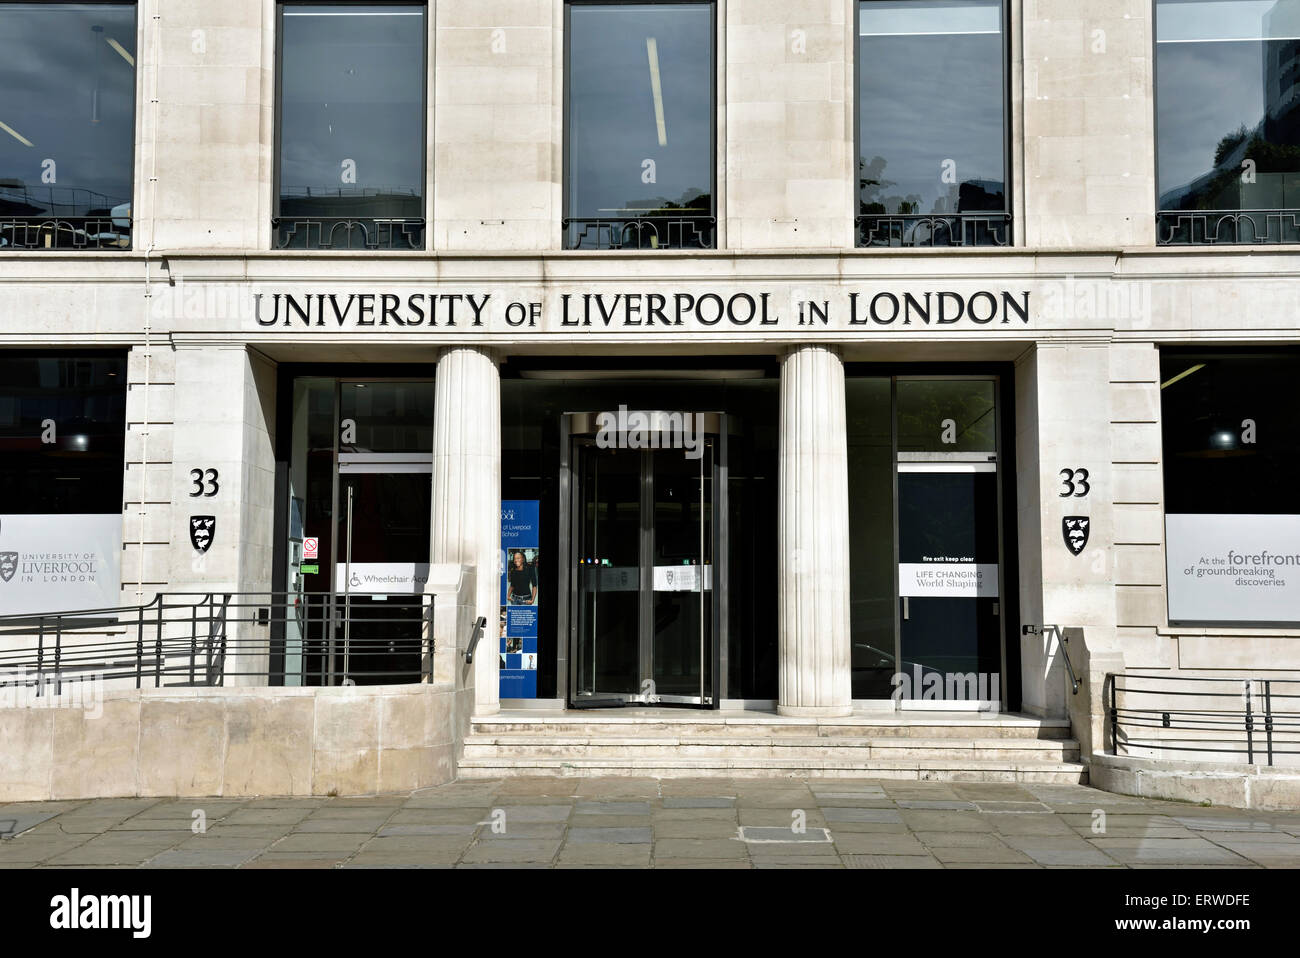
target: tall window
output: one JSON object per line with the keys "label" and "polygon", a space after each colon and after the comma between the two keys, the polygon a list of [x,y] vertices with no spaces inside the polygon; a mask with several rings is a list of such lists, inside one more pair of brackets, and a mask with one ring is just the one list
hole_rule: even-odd
{"label": "tall window", "polygon": [[715,125],[714,3],[710,2],[646,3],[590,3],[573,0],[567,6],[566,187],[565,247],[576,249],[639,248],[714,248],[715,241],[714,159]]}
{"label": "tall window", "polygon": [[280,10],[278,189],[275,241],[278,248],[343,249],[424,249],[425,165],[426,14],[424,4],[363,4],[282,3]]}
{"label": "tall window", "polygon": [[136,5],[132,3],[0,3],[0,191],[0,250],[130,248],[135,128],[136,42]]}
{"label": "tall window", "polygon": [[1007,190],[1006,55],[1003,0],[860,0],[858,15],[858,183],[857,240],[859,246],[969,246],[1006,245],[1011,241]]}
{"label": "tall window", "polygon": [[1156,0],[1156,40],[1157,168],[1159,203],[1157,238],[1160,244],[1269,243],[1300,243],[1300,0]]}
{"label": "tall window", "polygon": [[1296,421],[1295,385],[1300,376],[1300,351],[1166,349],[1161,352],[1161,404],[1169,619],[1171,623],[1290,627],[1300,623],[1300,510],[1295,501],[1295,478],[1300,467],[1300,426]]}

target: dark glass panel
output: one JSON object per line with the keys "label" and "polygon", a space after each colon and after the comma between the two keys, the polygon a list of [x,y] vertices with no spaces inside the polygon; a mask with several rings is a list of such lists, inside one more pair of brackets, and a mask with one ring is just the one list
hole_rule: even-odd
{"label": "dark glass panel", "polygon": [[894,467],[892,429],[891,384],[889,378],[849,378],[846,382],[846,405],[848,448],[850,567],[848,571],[852,644],[852,694],[855,699],[887,699],[892,692],[891,678],[897,670],[895,658],[894,567],[894,514],[893,499]]}
{"label": "dark glass panel", "polygon": [[123,484],[126,392],[126,359],[115,355],[86,356],[0,357],[0,503],[0,511],[16,514],[121,513]]}
{"label": "dark glass panel", "polygon": [[[708,3],[571,5],[569,9],[568,138],[568,218],[621,222],[647,218],[686,220],[713,215],[712,193],[714,144],[713,7]],[[656,230],[653,244],[636,231],[626,234],[571,224],[566,242],[573,247],[615,245],[712,246],[712,232],[700,233],[694,227]]]}
{"label": "dark glass panel", "polygon": [[[280,108],[279,211],[281,218],[340,218],[365,222],[369,237],[385,246],[387,233],[378,220],[423,218],[424,213],[425,151],[425,7],[409,5],[283,5]],[[281,245],[349,245],[340,233],[286,232],[282,225]],[[406,245],[404,233],[392,245]]]}
{"label": "dark glass panel", "polygon": [[860,4],[858,61],[859,81],[859,215],[950,214],[1007,210],[1005,191],[1004,54],[1001,0],[865,0]]}
{"label": "dark glass panel", "polygon": [[435,387],[432,381],[408,382],[346,382],[341,383],[340,404],[340,426],[348,424],[350,432],[341,434],[355,441],[340,443],[341,453],[432,453]]}
{"label": "dark glass panel", "polygon": [[1161,356],[1161,409],[1164,457],[1165,511],[1170,514],[1295,514],[1293,491],[1300,469],[1300,424],[1297,420],[1296,384],[1300,379],[1300,353],[1290,352],[1270,355],[1165,353]]}
{"label": "dark glass panel", "polygon": [[[1158,187],[1160,210],[1271,210],[1300,208],[1300,0],[1157,0],[1156,65]],[[1292,222],[1289,239],[1300,239]],[[1217,232],[1211,229],[1207,239],[1214,241]]]}
{"label": "dark glass panel", "polygon": [[971,381],[940,379],[900,379],[898,383],[899,452],[987,452],[991,454],[996,451],[995,387],[993,381]]}
{"label": "dark glass panel", "polygon": [[[88,223],[69,223],[48,245],[129,246],[135,137],[136,5],[0,3],[0,138],[0,221],[7,217],[92,218]],[[12,245],[46,245],[45,238],[8,226],[0,228],[0,248]]]}

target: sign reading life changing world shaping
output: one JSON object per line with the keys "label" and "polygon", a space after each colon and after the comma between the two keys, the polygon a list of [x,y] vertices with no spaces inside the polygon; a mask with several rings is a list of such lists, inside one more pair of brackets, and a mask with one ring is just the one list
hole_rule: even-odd
{"label": "sign reading life changing world shaping", "polygon": [[501,698],[535,698],[537,694],[538,622],[540,594],[539,571],[539,528],[540,502],[536,500],[506,500],[502,502],[501,519],[502,570],[500,591],[499,650],[499,694]]}
{"label": "sign reading life changing world shaping", "polygon": [[1288,625],[1300,623],[1300,515],[1171,514],[1166,516],[1168,607],[1170,622],[1254,625]]}

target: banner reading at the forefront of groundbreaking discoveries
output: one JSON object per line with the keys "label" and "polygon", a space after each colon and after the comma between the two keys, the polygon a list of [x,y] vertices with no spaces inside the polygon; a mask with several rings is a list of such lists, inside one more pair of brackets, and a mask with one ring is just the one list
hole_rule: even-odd
{"label": "banner reading at the forefront of groundbreaking discoveries", "polygon": [[501,698],[537,698],[538,614],[540,600],[539,533],[540,502],[536,500],[507,500],[502,502],[501,519],[501,574],[499,634],[499,694]]}
{"label": "banner reading at the forefront of groundbreaking discoveries", "polygon": [[114,608],[121,604],[120,561],[123,517],[119,514],[65,514],[0,515],[0,615],[59,612]]}
{"label": "banner reading at the forefront of groundbreaking discoveries", "polygon": [[1300,515],[1167,514],[1166,519],[1167,571],[1169,618],[1171,622],[1242,624],[1300,624]]}

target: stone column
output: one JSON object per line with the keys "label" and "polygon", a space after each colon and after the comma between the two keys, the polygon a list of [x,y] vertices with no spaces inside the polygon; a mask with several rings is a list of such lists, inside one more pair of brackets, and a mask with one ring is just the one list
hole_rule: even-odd
{"label": "stone column", "polygon": [[847,449],[844,368],[837,350],[811,346],[792,349],[782,360],[781,377],[779,551],[779,714],[798,716],[843,716],[851,713]]}
{"label": "stone column", "polygon": [[[446,348],[439,356],[436,377],[431,538],[431,561],[476,567],[475,609],[489,624],[474,657],[475,714],[490,714],[499,710],[498,658],[495,640],[499,613],[500,486],[501,476],[500,382],[496,359],[490,349],[466,346]],[[457,646],[462,650],[471,637],[467,634],[456,637]]]}

